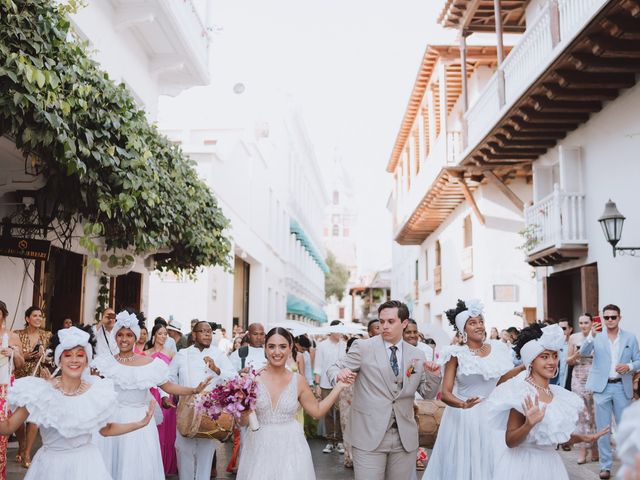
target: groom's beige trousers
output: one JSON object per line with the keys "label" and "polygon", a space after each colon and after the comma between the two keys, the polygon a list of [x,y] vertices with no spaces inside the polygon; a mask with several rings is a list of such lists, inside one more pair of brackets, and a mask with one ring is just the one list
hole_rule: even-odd
{"label": "groom's beige trousers", "polygon": [[365,451],[352,446],[352,452],[355,474],[355,480],[410,480],[415,470],[416,460],[416,450],[409,452],[405,451],[402,445],[398,431],[395,427],[387,430],[379,446],[373,451]]}

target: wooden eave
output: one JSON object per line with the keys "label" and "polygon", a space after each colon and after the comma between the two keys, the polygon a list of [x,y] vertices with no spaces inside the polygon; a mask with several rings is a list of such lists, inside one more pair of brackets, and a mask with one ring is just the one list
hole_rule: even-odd
{"label": "wooden eave", "polygon": [[527,263],[534,267],[552,266],[585,257],[588,255],[588,246],[585,245],[581,246],[552,247],[528,256]]}
{"label": "wooden eave", "polygon": [[517,177],[531,178],[531,167],[530,163],[515,164],[511,163],[500,164],[489,167],[465,166],[453,167],[442,169],[437,177],[409,218],[398,232],[394,240],[402,245],[419,245],[442,224],[441,223],[462,203],[466,201],[461,182],[465,182],[472,194],[482,184],[486,182],[484,171],[491,169],[503,182],[509,182]]}
{"label": "wooden eave", "polygon": [[[463,29],[466,34],[474,32],[494,32],[496,27],[495,20],[494,0],[447,0],[438,18],[438,23],[449,28]],[[501,0],[502,28],[505,33],[522,33],[526,30],[525,11],[530,0]]]}
{"label": "wooden eave", "polygon": [[615,99],[622,90],[636,85],[636,74],[640,73],[640,0],[621,0],[610,2],[593,20],[505,114],[475,148],[467,153],[461,164],[465,165],[488,166],[505,161],[522,162],[532,162],[552,147],[569,132],[588,121],[591,114],[600,111],[603,102]]}
{"label": "wooden eave", "polygon": [[[439,61],[446,62],[447,104],[447,112],[451,111],[462,91],[462,79],[459,46],[427,46],[400,127],[386,171],[393,173],[413,128],[415,121],[423,103],[426,90],[432,79],[435,68]],[[483,65],[495,67],[497,63],[497,52],[495,46],[468,46],[466,50],[467,62],[467,77],[470,77],[477,67]],[[440,98],[435,98],[438,107]]]}

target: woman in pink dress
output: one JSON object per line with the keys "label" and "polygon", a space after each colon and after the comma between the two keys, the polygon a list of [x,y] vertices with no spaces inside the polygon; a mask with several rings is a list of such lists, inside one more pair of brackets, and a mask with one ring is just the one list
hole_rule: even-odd
{"label": "woman in pink dress", "polygon": [[[159,435],[162,456],[164,469],[166,475],[173,475],[177,474],[177,460],[175,448],[176,432],[176,411],[175,404],[171,396],[161,398],[160,392],[156,387],[150,390],[157,402],[162,406],[163,420],[162,424],[157,426]],[[167,329],[161,324],[157,324],[152,328],[151,337],[147,345],[147,349],[144,353],[154,358],[159,358],[169,365],[174,355],[174,352],[165,348],[165,343],[167,339],[168,335]]]}

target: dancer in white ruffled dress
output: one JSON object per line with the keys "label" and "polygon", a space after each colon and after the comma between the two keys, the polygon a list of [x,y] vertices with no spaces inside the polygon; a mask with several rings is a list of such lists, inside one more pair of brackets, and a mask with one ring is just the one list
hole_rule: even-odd
{"label": "dancer in white ruffled dress", "polygon": [[622,464],[617,476],[618,480],[633,480],[640,479],[640,401],[635,401],[628,407],[623,412],[620,424],[618,426],[615,436],[617,447],[617,454],[620,459]]}
{"label": "dancer in white ruffled dress", "polygon": [[523,329],[515,342],[514,350],[525,366],[527,370],[496,388],[487,402],[490,422],[502,432],[508,448],[498,458],[492,479],[497,480],[524,480],[552,478],[556,480],[569,480],[563,461],[555,449],[557,444],[583,442],[591,443],[608,432],[608,428],[594,434],[575,434],[579,413],[585,406],[581,397],[559,386],[548,384],[556,374],[558,366],[558,352],[564,344],[564,332],[557,324],[542,328],[537,323]]}
{"label": "dancer in white ruffled dress", "polygon": [[492,478],[494,457],[489,453],[495,451],[496,435],[489,427],[486,415],[486,399],[498,384],[505,381],[520,372],[522,368],[513,368],[511,352],[505,344],[499,341],[485,341],[486,333],[481,304],[478,300],[458,301],[456,308],[447,311],[446,314],[454,329],[462,335],[464,344],[447,346],[441,352],[439,363],[444,366],[444,373],[442,389],[442,401],[448,405],[443,414],[436,441],[423,478],[429,479],[464,480],[487,480]]}
{"label": "dancer in white ruffled dress", "polygon": [[[293,336],[285,329],[277,327],[270,330],[265,339],[265,352],[268,364],[261,372],[258,378],[259,383],[256,410],[260,428],[256,431],[249,430],[243,448],[236,480],[315,480],[315,474],[309,446],[304,436],[303,426],[295,419],[300,405],[315,418],[323,416],[338,399],[340,392],[347,384],[339,382],[326,398],[320,401],[316,399],[303,376],[287,370],[286,365],[293,346]],[[242,422],[246,423],[246,416]]]}
{"label": "dancer in white ruffled dress", "polygon": [[111,423],[110,419],[116,407],[116,394],[112,381],[82,374],[88,366],[93,352],[88,331],[74,327],[60,331],[52,340],[55,362],[62,372],[60,376],[49,381],[34,377],[25,377],[16,381],[9,391],[8,400],[15,410],[9,419],[0,423],[0,434],[9,435],[27,419],[40,427],[43,445],[36,454],[24,480],[56,479],[73,480],[112,480],[98,449],[92,442],[92,434],[99,432],[102,436],[122,435],[144,427],[152,419],[153,407],[148,405],[143,415],[126,424]]}
{"label": "dancer in white ruffled dress", "polygon": [[[133,349],[140,334],[140,327],[136,315],[121,311],[117,316],[112,332],[120,352],[114,356],[102,355],[95,358],[92,365],[102,376],[113,381],[117,394],[116,409],[111,420],[117,422],[129,422],[139,417],[151,400],[155,401],[148,389],[158,387],[172,395],[190,395],[202,392],[211,379],[204,380],[195,388],[184,387],[169,381],[169,367],[163,360],[134,353]],[[94,440],[99,447],[106,465],[113,478],[119,480],[164,480],[165,476],[161,454],[157,425],[153,424],[123,436],[106,438],[96,436]],[[162,418],[159,406],[156,413]]]}

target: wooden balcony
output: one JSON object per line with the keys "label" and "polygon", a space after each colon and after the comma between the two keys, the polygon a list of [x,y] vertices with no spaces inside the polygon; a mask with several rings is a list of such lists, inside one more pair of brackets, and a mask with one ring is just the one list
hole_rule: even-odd
{"label": "wooden balcony", "polygon": [[590,114],[600,111],[603,102],[615,99],[621,90],[636,85],[636,74],[640,72],[640,51],[637,46],[637,40],[640,36],[640,0],[559,0],[547,4],[535,21],[527,28],[519,43],[513,48],[479,97],[465,115],[468,127],[468,147],[463,154],[463,165],[480,168],[495,165],[520,165],[530,163],[551,148],[569,132],[588,121]]}
{"label": "wooden balcony", "polygon": [[527,261],[531,266],[550,266],[586,256],[588,252],[588,242],[586,238],[584,204],[584,194],[564,192],[557,187],[553,193],[540,201],[526,208],[525,213],[526,228],[524,232]]}

